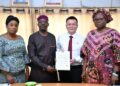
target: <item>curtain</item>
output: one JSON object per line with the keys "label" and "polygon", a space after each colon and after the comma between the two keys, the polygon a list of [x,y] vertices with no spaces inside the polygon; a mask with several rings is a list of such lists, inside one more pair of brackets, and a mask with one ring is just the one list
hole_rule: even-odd
{"label": "curtain", "polygon": [[[47,15],[49,18],[49,24],[48,31],[54,34],[56,37],[56,39],[59,35],[67,32],[66,27],[66,18],[70,16],[75,16],[78,20],[78,27],[77,32],[81,34],[82,36],[86,37],[87,33],[91,30],[96,28],[95,27],[92,19],[92,15],[91,13],[87,13],[71,14],[73,13],[67,14],[55,14],[51,13],[53,14],[47,13],[49,14],[44,14]],[[28,39],[30,35],[34,32],[38,31],[37,21],[37,17],[41,14],[34,14],[35,16],[34,15],[34,20],[32,19],[30,14],[25,13],[19,14],[21,13],[0,13],[0,34],[2,34],[6,32],[6,29],[5,22],[8,15],[13,15],[19,18],[20,22],[18,32],[17,34],[21,35],[24,39],[27,46],[28,42]],[[120,32],[120,13],[118,12],[116,13],[112,13],[113,21],[108,24],[107,25],[107,26],[115,29]],[[31,26],[35,26],[34,28]],[[31,22],[33,21],[34,23]],[[32,25],[33,24],[35,25]]]}
{"label": "curtain", "polygon": [[[82,36],[86,37],[87,34],[90,30],[95,29],[96,29],[96,28],[93,22],[92,17],[92,13],[82,13],[78,14],[44,14],[47,15],[49,18],[49,24],[48,31],[54,34],[56,37],[56,39],[59,35],[64,33],[67,32],[66,27],[66,18],[70,16],[75,16],[78,20],[78,27],[77,32],[81,34]],[[106,25],[109,26],[107,27],[113,28],[120,32],[120,21],[119,23],[120,19],[120,14],[119,12],[117,13],[113,13],[111,14],[113,18],[113,21]],[[36,14],[36,18],[37,18],[39,14]],[[37,24],[37,21],[36,22]],[[36,27],[37,29],[37,26]]]}
{"label": "curtain", "polygon": [[22,14],[14,13],[15,14],[11,13],[0,13],[0,21],[1,19],[0,24],[0,34],[2,34],[6,33],[6,29],[7,29],[5,24],[7,16],[11,15],[15,15],[14,16],[18,17],[18,18],[20,22],[18,30],[18,33],[17,34],[22,36],[24,39],[26,46],[28,44],[28,40],[29,36],[32,32],[32,27],[31,20],[32,22],[31,17],[29,14],[24,14],[26,13]]}

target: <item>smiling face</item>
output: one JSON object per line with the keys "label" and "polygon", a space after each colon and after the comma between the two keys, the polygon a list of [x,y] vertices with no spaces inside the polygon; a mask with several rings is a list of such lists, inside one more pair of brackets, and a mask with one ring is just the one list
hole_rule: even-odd
{"label": "smiling face", "polygon": [[76,32],[78,26],[78,22],[74,19],[70,19],[66,21],[66,27],[68,31],[68,33],[72,35],[73,34]]}
{"label": "smiling face", "polygon": [[18,30],[19,23],[17,21],[13,20],[11,21],[6,25],[7,29],[7,32],[11,34],[16,34]]}
{"label": "smiling face", "polygon": [[98,15],[97,13],[93,19],[95,26],[99,29],[104,29],[102,28],[106,27],[107,22],[103,14],[102,13],[98,13]]}

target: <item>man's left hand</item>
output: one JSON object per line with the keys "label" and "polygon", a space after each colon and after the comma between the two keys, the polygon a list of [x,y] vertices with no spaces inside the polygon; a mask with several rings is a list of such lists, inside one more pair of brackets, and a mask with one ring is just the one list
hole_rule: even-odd
{"label": "man's left hand", "polygon": [[70,62],[70,64],[72,64],[76,62],[76,60],[75,59],[71,59]]}

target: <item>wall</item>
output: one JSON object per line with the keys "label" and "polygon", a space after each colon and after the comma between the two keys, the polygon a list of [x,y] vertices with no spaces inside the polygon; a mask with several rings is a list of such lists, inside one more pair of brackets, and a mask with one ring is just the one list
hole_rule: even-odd
{"label": "wall", "polygon": [[[120,0],[63,0],[63,7],[120,7]],[[44,7],[44,0],[30,0],[31,6],[32,7]],[[0,0],[0,6],[11,6],[11,1],[13,0]]]}

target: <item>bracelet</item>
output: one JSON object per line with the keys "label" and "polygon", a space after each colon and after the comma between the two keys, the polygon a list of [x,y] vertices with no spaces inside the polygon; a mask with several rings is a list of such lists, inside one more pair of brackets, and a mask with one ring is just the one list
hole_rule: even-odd
{"label": "bracelet", "polygon": [[114,72],[113,71],[112,75],[118,77],[118,74]]}

